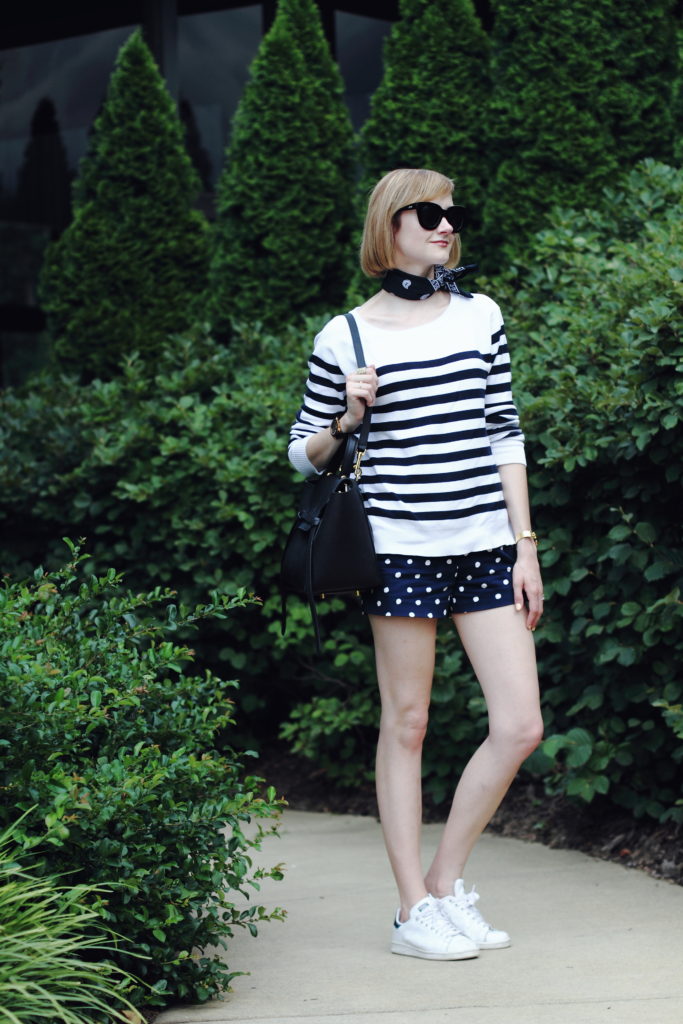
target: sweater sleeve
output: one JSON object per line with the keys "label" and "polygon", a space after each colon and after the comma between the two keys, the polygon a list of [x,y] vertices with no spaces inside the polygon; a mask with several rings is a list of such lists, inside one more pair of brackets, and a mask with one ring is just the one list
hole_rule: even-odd
{"label": "sweater sleeve", "polygon": [[345,374],[339,366],[339,362],[333,341],[335,333],[332,320],[315,339],[314,350],[308,364],[309,370],[302,405],[291,428],[288,452],[289,460],[293,467],[306,476],[318,472],[308,458],[305,451],[307,439],[329,425],[335,416],[341,416],[346,409],[345,392]]}
{"label": "sweater sleeve", "polygon": [[485,409],[486,427],[494,458],[498,466],[510,463],[526,464],[524,445],[524,436],[520,426],[519,415],[512,396],[510,359],[502,314],[494,303],[491,318],[491,361],[486,384]]}

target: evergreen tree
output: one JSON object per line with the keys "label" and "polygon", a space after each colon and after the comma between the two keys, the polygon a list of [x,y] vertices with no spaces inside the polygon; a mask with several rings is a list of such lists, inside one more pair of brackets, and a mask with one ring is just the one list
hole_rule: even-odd
{"label": "evergreen tree", "polygon": [[30,137],[19,172],[13,219],[29,223],[36,223],[47,225],[58,235],[70,221],[70,201],[71,177],[54,104],[49,98],[43,98],[38,104],[31,121]]}
{"label": "evergreen tree", "polygon": [[335,309],[342,302],[350,271],[350,241],[353,222],[352,127],[344,102],[341,75],[332,60],[314,0],[280,0],[274,23],[262,42],[251,68],[250,78],[235,115],[225,165],[217,189],[217,217],[211,275],[212,318],[222,328],[230,316],[258,320],[274,325],[300,312],[312,313]]}
{"label": "evergreen tree", "polygon": [[596,5],[602,24],[601,38],[606,46],[603,69],[603,84],[600,89],[598,109],[603,122],[611,134],[622,166],[629,167],[646,156],[670,163],[673,155],[674,138],[672,98],[677,66],[676,24],[673,11],[673,0],[616,0]]}
{"label": "evergreen tree", "polygon": [[184,147],[184,130],[162,78],[140,33],[136,30],[121,49],[104,104],[91,137],[89,152],[81,163],[80,174],[74,193],[74,219],[61,238],[49,248],[41,279],[41,295],[60,362],[69,369],[80,371],[87,377],[112,375],[124,354],[136,349],[151,361],[167,342],[168,334],[190,326],[206,289],[209,257],[207,225],[202,215],[191,206],[199,190],[199,181]]}
{"label": "evergreen tree", "polygon": [[674,86],[672,107],[673,113],[674,135],[674,160],[679,166],[683,165],[683,29],[679,29],[677,34],[678,50],[678,69]]}
{"label": "evergreen tree", "polygon": [[604,83],[605,26],[594,0],[535,0],[534,5],[520,4],[515,0],[498,0],[493,35],[493,95],[487,118],[490,150],[496,169],[485,207],[485,230],[494,247],[501,246],[506,256],[524,261],[523,242],[542,225],[545,214],[553,204],[580,206],[591,202],[620,164],[609,129],[600,118],[600,93]]}
{"label": "evergreen tree", "polygon": [[488,163],[481,111],[485,109],[490,90],[489,63],[489,43],[470,0],[400,0],[400,21],[395,23],[385,43],[383,78],[371,101],[370,115],[361,132],[362,195],[363,201],[376,181],[389,170],[399,167],[425,167],[434,169],[454,179],[456,186],[455,201],[467,207],[468,217],[462,240],[466,257],[478,258],[481,241],[481,216],[488,176]]}

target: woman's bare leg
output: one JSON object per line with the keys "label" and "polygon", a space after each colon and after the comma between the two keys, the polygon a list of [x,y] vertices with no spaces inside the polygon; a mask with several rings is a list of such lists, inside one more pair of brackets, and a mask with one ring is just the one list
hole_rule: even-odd
{"label": "woman's bare leg", "polygon": [[407,919],[410,909],[427,894],[420,857],[420,839],[422,812],[421,785],[421,761],[422,745],[426,729],[434,666],[436,625],[435,620],[415,618],[370,616],[373,633],[379,686],[382,706],[376,764],[376,781],[379,812],[389,859],[398,886],[402,921]]}
{"label": "woman's bare leg", "polygon": [[530,631],[525,628],[524,613],[509,607],[453,616],[454,621],[464,647],[481,686],[488,707],[489,735],[470,759],[457,786],[443,836],[425,880],[428,891],[438,897],[452,893],[454,880],[463,877],[466,861],[476,841],[496,810],[523,760],[536,748],[542,737],[542,724],[534,644]]}

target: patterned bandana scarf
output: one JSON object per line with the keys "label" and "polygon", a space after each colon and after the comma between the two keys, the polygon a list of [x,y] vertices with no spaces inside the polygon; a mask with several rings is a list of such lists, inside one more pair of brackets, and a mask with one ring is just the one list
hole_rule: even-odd
{"label": "patterned bandana scarf", "polygon": [[440,290],[447,290],[452,293],[468,298],[472,298],[472,293],[458,287],[457,280],[477,268],[478,264],[473,264],[450,269],[445,268],[441,265],[434,265],[434,278],[427,278],[413,275],[397,269],[388,270],[382,282],[383,289],[402,298],[413,300],[422,300],[427,299],[436,292]]}

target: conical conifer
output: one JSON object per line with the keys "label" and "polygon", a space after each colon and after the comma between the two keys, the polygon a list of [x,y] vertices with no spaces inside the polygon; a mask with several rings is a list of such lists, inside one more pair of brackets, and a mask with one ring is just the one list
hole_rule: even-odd
{"label": "conical conifer", "polygon": [[490,89],[488,40],[470,0],[400,0],[400,15],[385,42],[383,79],[372,98],[369,118],[361,130],[362,199],[383,174],[396,167],[425,167],[434,169],[454,179],[456,186],[455,201],[468,208],[468,220],[462,236],[464,257],[478,258],[481,241],[481,213],[486,190],[489,166],[481,112],[487,104]]}
{"label": "conical conifer", "polygon": [[353,224],[352,127],[343,99],[342,80],[322,31],[319,12],[312,0],[280,0],[275,21],[263,40],[252,65],[250,77],[234,118],[226,162],[217,190],[217,214],[210,289],[213,321],[221,329],[231,316],[276,325],[298,313],[312,313],[337,309],[348,285],[351,229]]}
{"label": "conical conifer", "polygon": [[646,156],[669,163],[672,159],[674,144],[674,132],[672,103],[677,67],[677,42],[673,0],[615,0],[596,5],[603,26],[602,37],[606,50],[601,70],[603,79],[599,94],[599,112],[615,142],[621,166],[630,166]]}
{"label": "conical conifer", "polygon": [[41,278],[41,296],[61,364],[88,377],[112,375],[123,355],[135,349],[151,361],[172,333],[190,325],[206,290],[209,258],[207,225],[203,216],[191,207],[199,190],[199,181],[184,147],[184,130],[162,78],[140,33],[136,31],[121,49],[101,114],[97,119],[74,193],[74,219],[60,239],[49,248]]}
{"label": "conical conifer", "polygon": [[525,240],[543,225],[546,214],[553,205],[578,206],[594,204],[600,189],[627,165],[648,154],[671,158],[672,142],[670,101],[674,61],[670,0],[630,0],[596,4],[591,0],[535,0],[530,6],[513,0],[499,0],[495,9],[492,76],[495,90],[486,120],[492,159],[496,168],[485,209],[486,234],[503,250],[506,257],[523,263]]}

